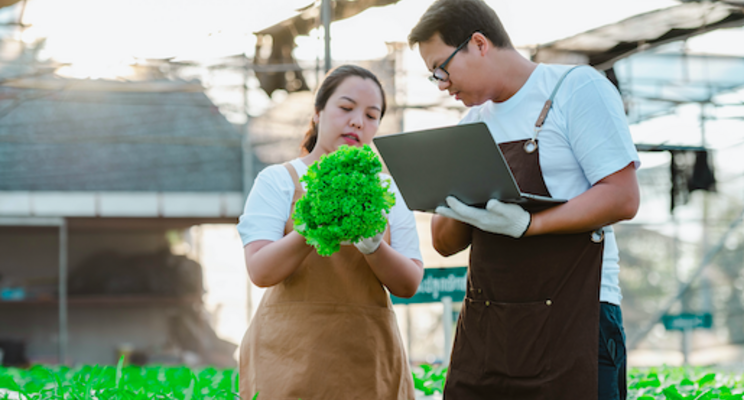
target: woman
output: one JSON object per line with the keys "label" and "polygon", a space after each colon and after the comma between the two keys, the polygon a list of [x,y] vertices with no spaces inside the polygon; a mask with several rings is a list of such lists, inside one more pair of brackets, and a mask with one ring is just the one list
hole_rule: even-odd
{"label": "woman", "polygon": [[326,400],[339,399],[389,399],[410,400],[414,398],[412,379],[387,291],[397,296],[410,298],[416,291],[424,273],[413,214],[407,208],[395,185],[391,184],[397,201],[390,213],[386,233],[343,247],[330,257],[322,257],[293,229],[292,208],[304,192],[299,180],[309,166],[323,155],[336,151],[341,145],[362,146],[370,143],[378,128],[386,107],[383,89],[377,78],[368,70],[346,64],[329,72],[316,95],[314,113],[302,147],[304,156],[283,165],[270,166],[259,174],[249,196],[238,227],[243,242],[247,269],[253,283],[267,289],[241,345],[240,370],[240,394],[243,399],[251,399],[258,392],[258,399]]}

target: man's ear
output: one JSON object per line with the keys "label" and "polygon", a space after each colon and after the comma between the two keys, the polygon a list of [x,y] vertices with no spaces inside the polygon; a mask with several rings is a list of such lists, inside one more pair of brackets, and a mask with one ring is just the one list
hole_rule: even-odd
{"label": "man's ear", "polygon": [[492,46],[491,42],[483,34],[479,32],[475,32],[472,36],[472,41],[478,46],[478,50],[480,55],[484,55],[489,51]]}

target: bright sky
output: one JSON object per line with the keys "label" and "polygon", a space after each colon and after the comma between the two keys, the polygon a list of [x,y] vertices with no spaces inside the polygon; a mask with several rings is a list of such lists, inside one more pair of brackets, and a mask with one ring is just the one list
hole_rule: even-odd
{"label": "bright sky", "polygon": [[[30,41],[40,37],[48,37],[45,54],[60,61],[81,64],[109,65],[124,62],[131,62],[133,58],[158,58],[175,57],[189,59],[201,59],[245,52],[252,53],[255,39],[252,33],[293,15],[295,9],[309,4],[309,0],[284,0],[272,1],[250,0],[131,0],[127,1],[73,0],[29,0],[24,21],[34,26],[27,31],[23,39]],[[489,0],[489,4],[497,11],[517,46],[549,42],[643,12],[679,4],[672,0],[633,0],[621,2],[589,0]],[[397,4],[371,9],[356,17],[332,25],[334,59],[369,59],[384,56],[386,41],[405,41],[408,32],[432,0],[400,0]],[[324,50],[316,32],[313,37],[300,39],[296,54],[297,58],[313,59]]]}

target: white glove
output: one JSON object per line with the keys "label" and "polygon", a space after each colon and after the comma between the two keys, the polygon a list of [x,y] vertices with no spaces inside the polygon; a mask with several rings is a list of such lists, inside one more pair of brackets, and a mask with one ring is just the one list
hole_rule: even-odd
{"label": "white glove", "polygon": [[383,232],[378,233],[372,237],[368,238],[363,238],[353,244],[363,254],[367,255],[375,252],[379,247],[383,238],[385,230],[381,231]]}
{"label": "white glove", "polygon": [[506,235],[516,238],[520,238],[525,234],[529,227],[531,222],[531,214],[518,205],[514,204],[507,204],[494,199],[489,200],[485,210],[479,208],[471,207],[461,202],[453,196],[448,196],[445,201],[449,207],[441,206],[437,207],[435,211],[437,214],[463,222],[488,232]]}

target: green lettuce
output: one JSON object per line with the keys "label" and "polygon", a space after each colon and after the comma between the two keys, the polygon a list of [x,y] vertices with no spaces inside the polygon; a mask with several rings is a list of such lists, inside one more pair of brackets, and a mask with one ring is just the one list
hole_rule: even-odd
{"label": "green lettuce", "polygon": [[379,174],[382,170],[381,162],[367,144],[362,148],[343,145],[333,153],[324,155],[309,167],[308,172],[299,180],[306,184],[307,193],[296,202],[293,218],[296,230],[305,237],[308,244],[314,246],[321,256],[329,256],[340,250],[340,243],[347,241],[353,243],[365,238],[371,237],[384,230],[387,224],[385,213],[389,213],[396,200],[394,194],[389,189],[390,181],[380,179]]}

